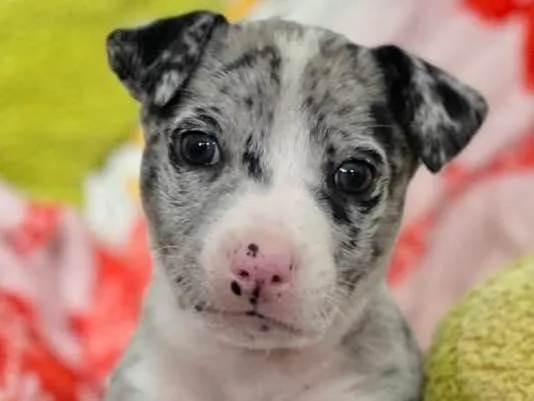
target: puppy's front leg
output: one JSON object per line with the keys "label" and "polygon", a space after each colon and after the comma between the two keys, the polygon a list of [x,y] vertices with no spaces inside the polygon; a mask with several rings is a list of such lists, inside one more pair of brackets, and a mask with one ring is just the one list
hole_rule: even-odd
{"label": "puppy's front leg", "polygon": [[145,342],[146,336],[144,332],[144,326],[140,325],[133,335],[130,343],[122,357],[119,361],[109,380],[108,387],[103,401],[158,401],[147,391],[145,381],[147,380],[149,368],[145,364],[143,351],[147,348]]}
{"label": "puppy's front leg", "polygon": [[297,401],[420,401],[421,397],[418,395],[406,395],[408,394],[401,395],[385,390],[382,391],[378,391],[374,393],[364,393],[358,392],[350,394],[337,394],[326,395],[320,398],[314,396],[304,399],[300,399]]}
{"label": "puppy's front leg", "polygon": [[147,395],[136,389],[132,387],[126,386],[119,387],[111,387],[104,401],[158,401],[148,397]]}
{"label": "puppy's front leg", "polygon": [[342,383],[338,383],[320,388],[311,388],[296,401],[421,401],[420,389],[410,383],[405,381],[405,378],[398,377],[389,381],[374,381],[374,384],[365,383],[365,378],[360,383],[347,381],[346,384]]}
{"label": "puppy's front leg", "polygon": [[129,369],[125,365],[126,359],[119,366],[110,381],[110,383],[105,396],[104,401],[159,401],[149,396],[139,388],[135,384],[129,376]]}

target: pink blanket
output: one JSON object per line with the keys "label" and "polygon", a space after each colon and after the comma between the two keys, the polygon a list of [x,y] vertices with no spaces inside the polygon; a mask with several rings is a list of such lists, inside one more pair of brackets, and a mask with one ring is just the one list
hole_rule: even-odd
{"label": "pink blanket", "polygon": [[149,268],[145,234],[142,224],[135,229],[124,249],[109,250],[92,239],[80,218],[71,210],[52,205],[32,203],[14,193],[10,188],[0,182],[0,401],[97,400],[105,377],[127,341],[136,322],[143,290],[148,278]]}

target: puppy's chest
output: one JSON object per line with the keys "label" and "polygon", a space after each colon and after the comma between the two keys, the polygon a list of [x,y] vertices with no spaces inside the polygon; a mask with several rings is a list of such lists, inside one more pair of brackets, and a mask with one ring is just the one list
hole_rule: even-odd
{"label": "puppy's chest", "polygon": [[157,400],[196,401],[294,401],[300,400],[314,393],[318,385],[322,386],[329,382],[335,382],[336,378],[343,375],[342,358],[336,355],[329,355],[328,357],[308,356],[294,360],[283,361],[247,360],[227,360],[223,357],[214,357],[208,361],[200,361],[193,365],[178,364],[172,369],[166,369],[155,377],[154,386],[158,388],[161,395]]}

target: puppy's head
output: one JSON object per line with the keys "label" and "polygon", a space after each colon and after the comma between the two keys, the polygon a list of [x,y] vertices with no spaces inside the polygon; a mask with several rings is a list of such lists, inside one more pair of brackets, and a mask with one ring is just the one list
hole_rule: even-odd
{"label": "puppy's head", "polygon": [[290,347],[308,344],[345,326],[365,301],[367,293],[381,283],[401,216],[407,184],[420,161],[435,173],[466,146],[486,116],[486,102],[474,91],[441,70],[391,45],[365,49],[332,32],[276,20],[231,25],[221,16],[203,11],[155,22],[139,28],[117,30],[107,39],[111,68],[141,104],[146,141],[141,179],[143,201],[151,232],[155,263],[163,269],[176,297],[176,308],[198,317],[200,324],[222,339],[246,347]]}

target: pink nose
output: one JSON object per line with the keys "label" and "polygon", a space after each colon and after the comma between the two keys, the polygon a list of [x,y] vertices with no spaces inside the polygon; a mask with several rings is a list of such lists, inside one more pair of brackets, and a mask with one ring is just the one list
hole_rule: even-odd
{"label": "pink nose", "polygon": [[287,241],[273,237],[260,236],[254,240],[244,242],[234,250],[230,266],[230,270],[232,274],[231,290],[236,296],[249,295],[251,303],[255,303],[259,300],[267,301],[275,297],[281,297],[282,293],[286,291],[292,279],[293,262],[291,248]]}

